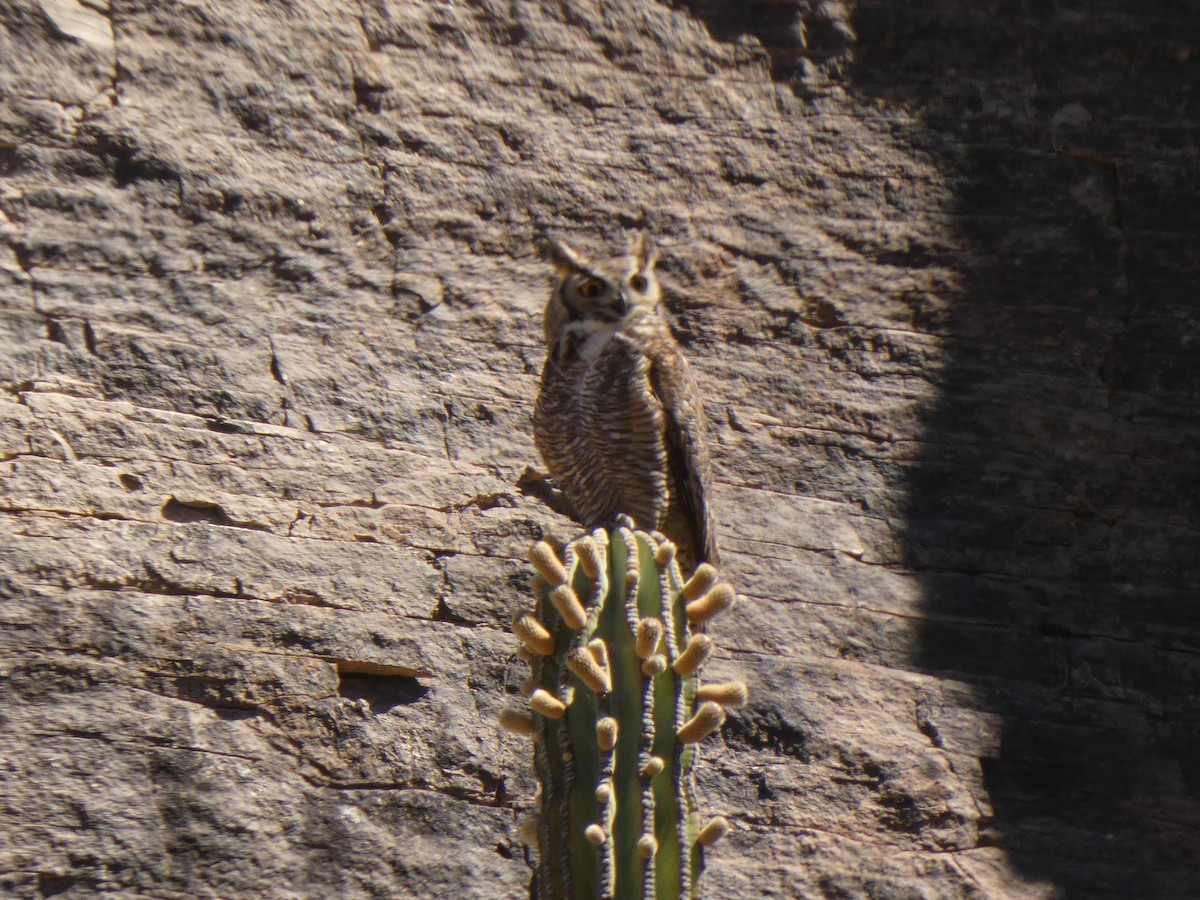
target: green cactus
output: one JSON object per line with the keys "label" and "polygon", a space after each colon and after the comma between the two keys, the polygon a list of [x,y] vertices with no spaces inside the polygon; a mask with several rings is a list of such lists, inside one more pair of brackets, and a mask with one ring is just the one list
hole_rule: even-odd
{"label": "green cactus", "polygon": [[525,687],[529,708],[507,708],[501,715],[501,726],[533,737],[535,770],[541,785],[539,816],[531,842],[540,850],[535,892],[539,900],[574,898],[697,898],[705,848],[725,832],[728,823],[718,816],[701,829],[691,787],[698,742],[723,724],[725,707],[746,702],[746,686],[740,682],[700,686],[698,672],[712,650],[712,639],[701,632],[709,618],[733,604],[734,591],[717,581],[714,568],[702,564],[685,584],[670,541],[622,526],[611,530],[599,529],[568,544],[560,557],[544,540],[533,547],[529,559],[538,571],[536,607],[518,611],[512,626],[533,672]]}

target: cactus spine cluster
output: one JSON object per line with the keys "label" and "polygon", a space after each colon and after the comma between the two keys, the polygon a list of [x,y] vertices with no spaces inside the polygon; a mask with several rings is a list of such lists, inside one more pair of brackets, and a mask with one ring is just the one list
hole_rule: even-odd
{"label": "cactus spine cluster", "polygon": [[728,830],[726,820],[717,816],[702,827],[691,787],[698,742],[722,726],[726,707],[746,702],[746,686],[740,682],[700,686],[698,672],[713,650],[712,638],[702,633],[705,622],[732,604],[735,592],[704,564],[684,583],[672,544],[659,536],[622,526],[611,530],[598,529],[571,542],[560,555],[544,540],[530,550],[538,597],[535,606],[518,611],[512,628],[533,671],[524,688],[528,706],[505,708],[500,717],[502,727],[533,737],[535,770],[541,785],[539,816],[527,837],[538,848],[537,897],[558,900],[589,898],[698,898],[704,849]]}

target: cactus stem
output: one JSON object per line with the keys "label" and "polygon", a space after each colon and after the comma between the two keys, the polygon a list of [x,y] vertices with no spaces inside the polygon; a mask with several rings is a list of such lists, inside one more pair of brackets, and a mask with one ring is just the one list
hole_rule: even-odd
{"label": "cactus stem", "polygon": [[654,855],[658,848],[658,842],[652,834],[643,834],[638,841],[638,853],[644,859],[651,859]]}
{"label": "cactus stem", "polygon": [[712,652],[714,644],[711,638],[706,635],[700,634],[692,637],[683,653],[674,661],[673,668],[678,675],[689,675],[694,673],[705,663]]}
{"label": "cactus stem", "polygon": [[678,548],[662,535],[638,530],[625,516],[614,529],[598,528],[566,545],[542,540],[530,550],[537,602],[516,612],[512,630],[519,639],[518,655],[530,663],[531,678],[520,685],[527,705],[507,707],[500,714],[501,726],[530,736],[540,789],[538,821],[518,826],[538,853],[538,900],[669,900],[699,898],[698,880],[704,867],[704,848],[729,827],[719,816],[705,825],[695,807],[694,772],[699,742],[722,724],[726,708],[747,702],[746,686],[740,682],[702,686],[697,674],[713,651],[713,640],[702,633],[705,622],[733,602],[733,590],[719,582],[711,566],[701,566],[686,583],[679,569]]}
{"label": "cactus stem", "polygon": [[736,595],[732,587],[724,582],[716,585],[705,594],[689,603],[685,607],[688,620],[693,624],[701,624],[730,608],[734,602]]}
{"label": "cactus stem", "polygon": [[523,711],[510,707],[505,707],[499,714],[498,720],[501,727],[516,734],[525,735],[532,735],[534,728],[534,722],[531,716]]}
{"label": "cactus stem", "polygon": [[606,670],[609,668],[607,645],[602,638],[596,638],[588,642],[588,650],[598,666]]}
{"label": "cactus stem", "polygon": [[537,541],[529,551],[529,561],[550,587],[555,588],[566,581],[566,572],[553,547],[546,541]]}
{"label": "cactus stem", "polygon": [[518,615],[512,626],[513,632],[524,644],[529,651],[539,656],[549,656],[553,654],[555,645],[552,635],[531,612],[526,611]]}
{"label": "cactus stem", "polygon": [[708,563],[702,563],[695,570],[683,587],[682,592],[683,599],[687,602],[691,602],[705,593],[716,583],[718,575],[716,569]]}
{"label": "cactus stem", "polygon": [[651,677],[660,675],[667,670],[667,662],[666,657],[661,654],[657,654],[647,659],[642,665],[641,669],[644,674]]}
{"label": "cactus stem", "polygon": [[577,631],[583,628],[587,621],[587,615],[582,604],[575,592],[570,585],[564,583],[555,588],[550,595],[550,600],[568,627],[573,630]]}
{"label": "cactus stem", "polygon": [[740,681],[706,684],[699,687],[696,692],[695,698],[697,702],[714,701],[726,708],[744,705],[748,699],[748,690],[746,684]]}
{"label": "cactus stem", "polygon": [[529,846],[533,847],[535,850],[539,848],[539,841],[538,832],[539,820],[536,814],[522,816],[518,822],[518,835],[522,842]]}
{"label": "cactus stem", "polygon": [[716,816],[709,820],[709,821],[699,833],[697,837],[697,842],[703,846],[711,846],[723,837],[730,830],[730,824],[723,816]]}
{"label": "cactus stem", "polygon": [[533,692],[529,699],[530,707],[547,718],[558,720],[565,715],[568,706],[541,687]]}
{"label": "cactus stem", "polygon": [[644,660],[650,657],[655,652],[662,637],[663,627],[660,620],[648,617],[640,620],[637,626],[635,641],[635,650],[638,657]]}
{"label": "cactus stem", "polygon": [[601,751],[605,753],[611,752],[616,744],[618,736],[618,723],[616,719],[611,717],[604,717],[596,724],[597,739],[598,745]]}
{"label": "cactus stem", "polygon": [[607,694],[611,688],[611,682],[608,672],[601,668],[589,650],[584,648],[576,647],[569,651],[566,657],[566,665],[584,684],[598,694]]}
{"label": "cactus stem", "polygon": [[567,572],[551,545],[545,540],[536,543],[531,549],[528,556],[529,561],[550,587],[556,587],[566,582],[568,578]]}
{"label": "cactus stem", "polygon": [[665,768],[665,762],[661,757],[655,756],[651,756],[643,765],[640,770],[640,775],[645,778],[651,778],[661,773]]}
{"label": "cactus stem", "polygon": [[707,700],[690,719],[677,731],[676,735],[681,742],[688,744],[697,743],[718,729],[725,720],[725,711],[717,702]]}
{"label": "cactus stem", "polygon": [[603,564],[602,552],[593,538],[589,535],[578,540],[575,545],[580,565],[589,579],[595,580],[598,576]]}

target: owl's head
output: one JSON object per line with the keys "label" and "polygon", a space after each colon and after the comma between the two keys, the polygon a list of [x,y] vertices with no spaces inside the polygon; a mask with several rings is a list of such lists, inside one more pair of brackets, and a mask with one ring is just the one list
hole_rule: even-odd
{"label": "owl's head", "polygon": [[561,240],[551,241],[549,253],[559,275],[546,310],[544,328],[547,342],[553,345],[563,326],[570,322],[588,321],[615,324],[630,313],[639,311],[656,312],[661,299],[661,291],[654,269],[657,259],[657,250],[648,234],[642,231],[632,239],[628,254],[614,258],[595,260],[578,253]]}

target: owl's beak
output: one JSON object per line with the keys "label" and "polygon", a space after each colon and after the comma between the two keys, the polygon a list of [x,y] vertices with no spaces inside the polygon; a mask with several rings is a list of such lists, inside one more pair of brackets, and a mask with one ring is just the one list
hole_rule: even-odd
{"label": "owl's beak", "polygon": [[623,291],[618,291],[613,305],[619,316],[623,317],[628,312],[629,304],[625,292]]}

